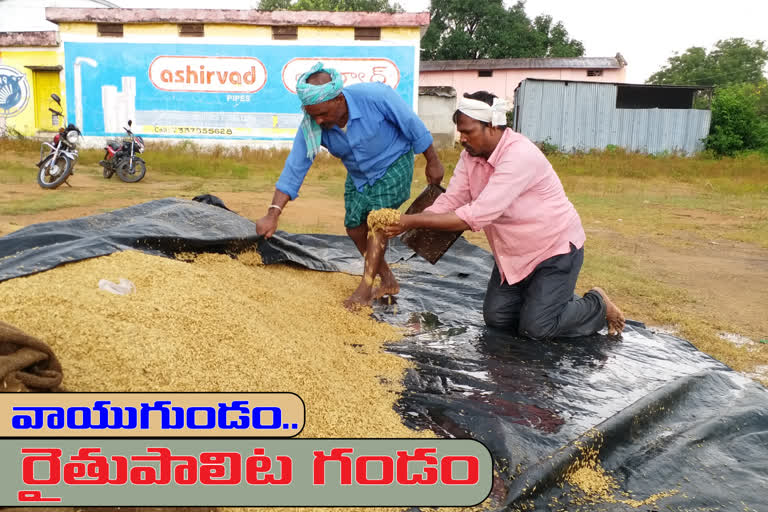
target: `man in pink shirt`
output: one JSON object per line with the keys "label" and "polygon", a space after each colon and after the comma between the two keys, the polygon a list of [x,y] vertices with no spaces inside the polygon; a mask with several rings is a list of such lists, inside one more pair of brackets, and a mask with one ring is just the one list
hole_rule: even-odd
{"label": "man in pink shirt", "polygon": [[591,335],[607,326],[610,334],[620,334],[624,326],[624,316],[600,288],[594,288],[581,297],[573,294],[583,260],[583,247],[586,237],[578,214],[566,195],[559,179],[546,157],[530,140],[506,127],[506,103],[484,90],[471,94],[465,94],[453,119],[461,136],[460,141],[464,148],[447,189],[425,213],[401,216],[399,224],[385,228],[385,234],[391,237],[413,228],[459,231],[468,229],[485,232],[495,260],[484,302],[484,316],[486,324],[493,327],[513,330],[522,336],[537,339]]}

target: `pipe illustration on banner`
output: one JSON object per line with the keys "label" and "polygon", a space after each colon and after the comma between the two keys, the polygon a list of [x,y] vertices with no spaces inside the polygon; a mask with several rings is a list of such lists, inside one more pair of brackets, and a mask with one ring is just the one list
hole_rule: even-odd
{"label": "pipe illustration on banner", "polygon": [[83,120],[82,87],[81,68],[81,64],[84,63],[94,68],[98,67],[98,62],[91,58],[79,56],[75,58],[74,67],[74,77],[75,99],[75,112],[76,126],[83,128],[84,127]]}
{"label": "pipe illustration on banner", "polygon": [[102,100],[104,124],[104,131],[107,133],[118,133],[122,134],[123,128],[129,119],[138,122],[136,115],[135,99],[136,95],[136,77],[121,77],[122,85],[122,91],[118,91],[116,86],[109,85],[102,86]]}
{"label": "pipe illustration on banner", "polygon": [[[289,141],[294,137],[302,116],[300,103],[294,92],[297,77],[319,60],[338,68],[345,78],[347,85],[360,82],[378,81],[388,84],[410,105],[415,105],[415,75],[417,53],[415,45],[367,45],[355,46],[327,45],[177,44],[66,42],[64,46],[67,94],[76,94],[67,105],[87,114],[82,122],[83,132],[97,137],[122,133],[122,126],[130,119],[134,120],[133,131],[145,137],[167,138],[234,139]],[[95,65],[80,82],[79,66],[84,63]],[[114,59],[115,53],[126,57]]]}

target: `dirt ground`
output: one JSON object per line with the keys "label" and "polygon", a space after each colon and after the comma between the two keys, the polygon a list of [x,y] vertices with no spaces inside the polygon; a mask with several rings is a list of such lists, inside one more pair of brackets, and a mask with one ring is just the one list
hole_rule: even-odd
{"label": "dirt ground", "polygon": [[[626,237],[598,222],[583,219],[588,238],[586,256],[588,260],[592,246],[609,247],[631,256],[635,269],[686,293],[690,299],[685,305],[686,310],[710,321],[715,328],[722,322],[724,333],[736,326],[735,334],[749,338],[751,344],[763,353],[768,346],[760,340],[768,340],[768,249],[745,243],[726,240],[707,240],[696,235],[696,225],[727,221],[707,212],[686,210],[670,213],[690,224],[691,230],[663,240],[651,235]],[[87,194],[103,195],[83,206],[73,205],[71,201],[58,209],[18,215],[0,213],[0,236],[33,223],[69,219],[102,212],[156,198],[172,196],[190,198],[200,191],[190,181],[149,175],[144,182],[129,185],[114,181],[106,182],[94,169],[79,173],[71,179],[74,188],[63,187],[54,191],[41,190],[34,182],[4,184],[0,191],[0,202],[18,200],[32,200],[58,195]],[[281,219],[280,229],[295,232],[315,232],[343,234],[343,198],[329,195],[320,183],[308,183],[302,189],[302,197],[288,206]],[[234,190],[223,182],[219,192],[217,183],[200,179],[206,191],[220,197],[229,208],[254,221],[262,215],[271,198],[273,189],[270,184],[250,190]],[[676,325],[659,325],[664,320],[650,318],[640,304],[644,298],[620,292],[612,298],[620,305],[627,304],[628,317],[677,332]],[[488,245],[482,233],[470,233],[465,236],[472,242],[487,249]],[[753,375],[768,382],[768,366],[759,366]],[[604,283],[588,283],[581,280],[579,287],[583,291],[590,286]]]}
{"label": "dirt ground", "polygon": [[[695,305],[699,312],[706,313],[714,308],[745,328],[740,334],[750,337],[768,336],[768,250],[743,243],[731,241],[701,243],[691,238],[677,249],[656,243],[651,237],[626,239],[611,231],[584,225],[589,239],[596,237],[627,248],[662,280],[683,288],[699,299]],[[138,189],[135,197],[108,197],[92,205],[67,207],[25,215],[0,215],[0,236],[30,224],[75,218],[131,205],[151,197],[188,196],[177,183],[158,181]],[[302,198],[290,204],[281,220],[281,230],[291,225],[311,226],[313,231],[343,235],[343,207],[338,199],[317,196],[309,185],[302,190]],[[254,221],[264,213],[265,204],[271,199],[271,192],[240,191],[216,193],[229,208]],[[31,197],[68,192],[66,186],[56,191],[46,191],[31,183],[4,185],[0,198]],[[98,191],[104,187],[104,180],[97,176],[80,174],[74,180],[78,189]],[[482,233],[468,233],[467,237],[471,242],[488,249],[487,241]],[[695,222],[712,222],[702,214],[690,218]]]}
{"label": "dirt ground", "polygon": [[[134,185],[126,185],[126,189],[136,191],[115,198],[113,194],[105,193],[103,198],[83,206],[67,206],[51,210],[27,214],[0,214],[0,237],[25,226],[36,223],[69,219],[96,214],[156,198],[169,197],[182,197],[190,199],[196,194],[185,191],[185,184],[166,181],[147,181]],[[302,199],[291,204],[282,218],[280,229],[286,229],[286,225],[293,223],[304,225],[316,225],[326,227],[328,233],[343,234],[343,202],[340,210],[338,200],[320,197],[312,191],[313,186],[307,186],[302,189]],[[240,192],[216,192],[215,187],[209,187],[212,193],[221,198],[229,208],[254,221],[264,214],[265,208],[272,195],[272,190],[261,192],[244,191]],[[40,189],[34,182],[23,184],[5,184],[0,191],[0,202],[10,200],[42,198],[54,194],[72,194],[65,185],[54,191]],[[114,184],[92,174],[79,174],[70,180],[76,184],[78,192],[92,192],[96,194],[104,190],[105,183]]]}
{"label": "dirt ground", "polygon": [[768,333],[768,250],[745,243],[725,240],[715,241],[690,240],[676,248],[657,243],[652,237],[635,237],[629,240],[609,231],[586,227],[587,237],[606,240],[633,253],[640,267],[654,274],[656,278],[672,286],[686,290],[695,300],[685,306],[705,316],[723,317],[740,327],[738,334],[755,339],[767,339]]}

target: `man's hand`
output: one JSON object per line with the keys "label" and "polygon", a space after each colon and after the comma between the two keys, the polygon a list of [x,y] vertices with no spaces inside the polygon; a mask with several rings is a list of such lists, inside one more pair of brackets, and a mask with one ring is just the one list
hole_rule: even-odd
{"label": "man's hand", "polygon": [[397,236],[410,228],[407,227],[410,215],[401,215],[400,220],[397,224],[393,224],[387,225],[382,228],[384,235],[388,238],[392,238]]}
{"label": "man's hand", "polygon": [[428,161],[425,169],[425,173],[428,184],[439,185],[444,177],[444,169],[442,163],[436,158]]}
{"label": "man's hand", "polygon": [[272,202],[270,206],[267,210],[267,214],[256,222],[256,230],[258,235],[262,235],[269,239],[277,229],[279,217],[283,209],[290,199],[289,195],[281,191],[276,188],[274,193]]}
{"label": "man's hand", "polygon": [[433,145],[430,145],[423,154],[427,162],[425,170],[425,173],[428,184],[440,185],[444,175],[444,169],[442,164]]}
{"label": "man's hand", "polygon": [[269,239],[273,235],[277,228],[278,224],[278,216],[273,214],[271,210],[270,213],[259,219],[256,223],[256,230],[258,235],[262,235]]}
{"label": "man's hand", "polygon": [[470,229],[466,222],[457,216],[455,212],[439,213],[424,212],[419,214],[401,215],[400,220],[397,224],[389,225],[383,228],[384,234],[389,238],[397,236],[403,232],[412,229],[421,228],[442,231],[464,231]]}

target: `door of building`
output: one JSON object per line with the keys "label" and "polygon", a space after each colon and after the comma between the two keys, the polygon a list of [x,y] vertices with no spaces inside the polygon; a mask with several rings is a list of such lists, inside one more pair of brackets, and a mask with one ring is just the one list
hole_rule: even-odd
{"label": "door of building", "polygon": [[[54,126],[52,122],[52,113],[47,109],[56,105],[50,97],[53,92],[61,97],[59,71],[35,70],[33,72],[35,107],[35,125],[38,131],[54,131],[58,130],[58,126]],[[63,121],[59,119],[60,124]]]}

